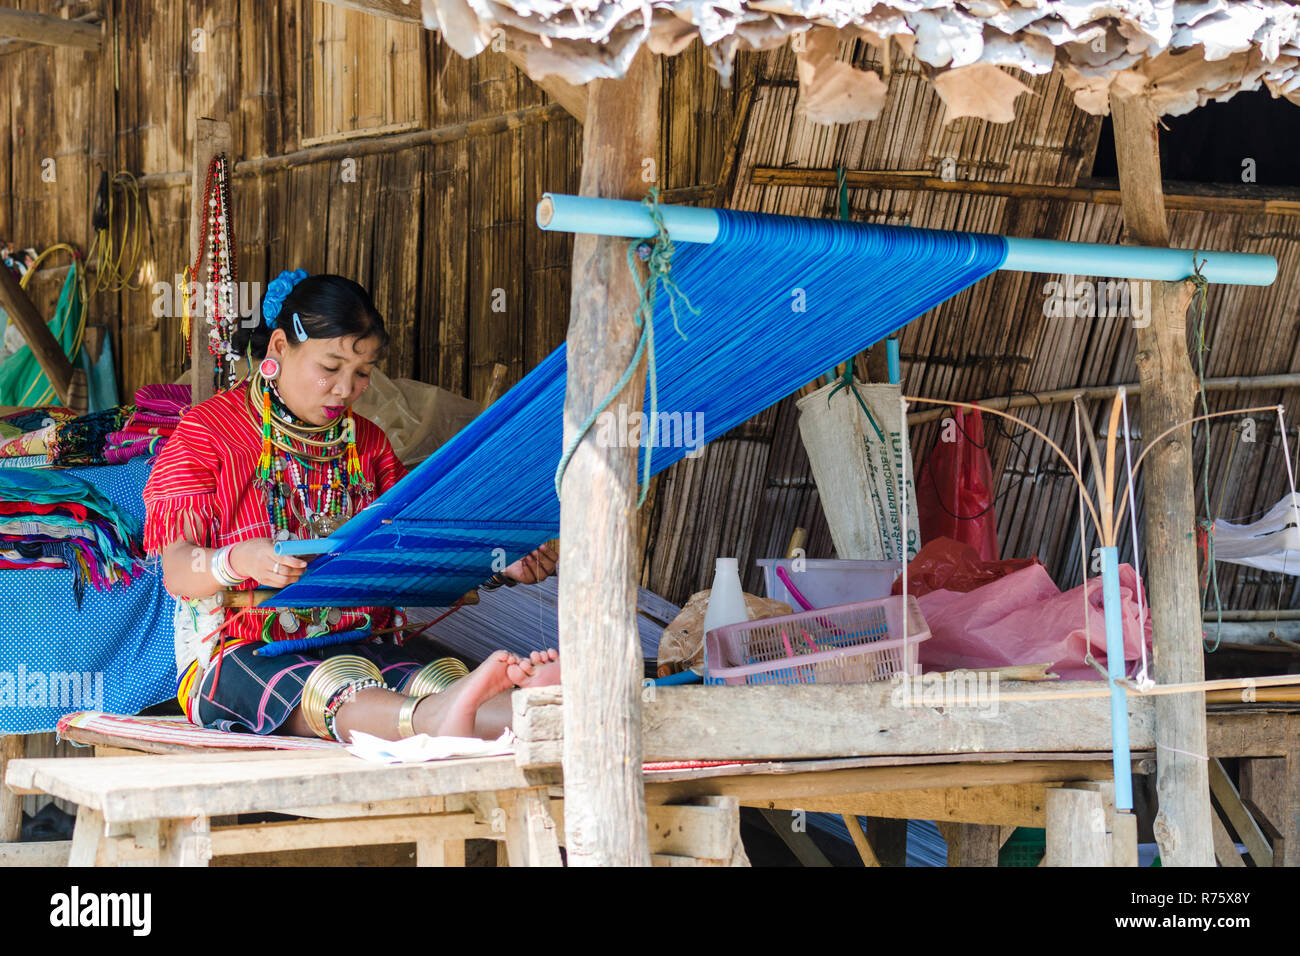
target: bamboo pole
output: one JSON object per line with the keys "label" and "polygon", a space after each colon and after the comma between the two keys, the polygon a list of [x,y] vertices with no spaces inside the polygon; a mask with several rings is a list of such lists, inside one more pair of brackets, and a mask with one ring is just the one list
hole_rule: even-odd
{"label": "bamboo pole", "polygon": [[[76,408],[74,390],[74,369],[63,349],[9,268],[0,266],[0,303],[22,334],[38,364],[54,389],[64,407],[78,411],[85,411],[84,405]],[[88,307],[89,303],[84,303],[83,308]]]}
{"label": "bamboo pole", "polygon": [[[267,173],[322,162],[393,152],[425,146],[453,143],[563,119],[569,115],[561,105],[554,103],[541,106],[529,107],[496,116],[410,132],[363,137],[306,147],[289,153],[243,160],[232,164],[232,177],[236,179],[260,176]],[[140,189],[177,187],[190,183],[192,174],[186,170],[142,175],[137,181]]]}
{"label": "bamboo pole", "polygon": [[[570,865],[649,866],[641,740],[641,656],[636,626],[637,448],[633,442],[597,443],[595,430],[588,432],[570,459],[562,484],[559,607],[559,634],[565,696],[563,762],[567,851]],[[564,439],[566,449],[577,436],[577,429],[619,381],[635,351],[640,332],[634,320],[640,299],[627,262],[627,240],[578,234],[574,240]],[[659,72],[656,60],[642,49],[623,80],[601,80],[590,83],[583,138],[581,195],[638,198],[646,193],[642,160],[656,155],[659,136]],[[646,382],[642,363],[611,404],[641,410]]]}
{"label": "bamboo pole", "polygon": [[[1007,410],[1067,403],[1079,397],[1086,401],[1103,400],[1114,396],[1122,386],[1130,396],[1141,393],[1141,383],[1127,383],[1123,385],[1082,386],[1028,394],[1023,393],[979,399],[971,403],[987,409]],[[1285,373],[1273,375],[1224,377],[1204,380],[1205,391],[1239,392],[1300,388],[1300,373]],[[946,409],[938,408],[913,413],[908,416],[909,427],[941,419],[950,413]]]}
{"label": "bamboo pole", "polygon": [[[1176,684],[1158,684],[1142,688],[1126,680],[1118,685],[1128,698],[1160,698],[1201,697],[1208,692],[1220,695],[1216,702],[1234,701],[1242,702],[1255,693],[1260,700],[1269,691],[1259,692],[1260,688],[1300,688],[1300,675],[1288,675],[1205,680]],[[1083,688],[1071,687],[1024,691],[999,689],[997,700],[999,705],[1108,698],[1112,692],[1109,681],[1097,680],[1095,686]],[[980,706],[987,703],[987,696],[945,694],[945,706]],[[980,670],[958,670],[927,675],[911,679],[919,682],[951,674],[955,675],[978,674]],[[1231,694],[1231,698],[1223,698],[1223,694]],[[1166,745],[1162,734],[1161,746]]]}
{"label": "bamboo pole", "polygon": [[[968,180],[948,181],[932,175],[930,171],[866,171],[846,171],[846,179],[848,187],[907,192],[929,192],[943,194],[1086,203],[1097,205],[1121,205],[1121,189],[1079,186],[1073,187]],[[1208,192],[1190,192],[1165,196],[1165,205],[1168,209],[1225,214],[1300,216],[1300,200],[1288,196],[1266,197],[1244,196]],[[751,170],[750,183],[754,185],[830,189],[836,186],[837,170],[756,166]]]}
{"label": "bamboo pole", "polygon": [[[1152,449],[1145,478],[1145,542],[1153,634],[1154,667],[1162,682],[1194,685],[1205,678],[1198,593],[1190,426],[1186,426]],[[1214,866],[1208,772],[1203,756],[1208,752],[1204,693],[1162,695],[1155,708],[1156,732],[1161,745],[1157,763],[1158,816],[1153,827],[1165,866]],[[1192,416],[1196,384],[1187,350],[1186,317],[1194,286],[1189,280],[1179,283],[1151,282],[1151,322],[1137,331],[1137,362],[1143,389],[1141,420],[1143,434],[1155,436]],[[1149,101],[1140,95],[1112,92],[1111,103],[1127,241],[1153,246],[1168,246],[1169,233],[1162,193],[1156,113]]]}
{"label": "bamboo pole", "polygon": [[34,12],[11,9],[0,9],[0,37],[39,44],[67,47],[97,52],[103,47],[103,33],[101,24],[69,20]]}

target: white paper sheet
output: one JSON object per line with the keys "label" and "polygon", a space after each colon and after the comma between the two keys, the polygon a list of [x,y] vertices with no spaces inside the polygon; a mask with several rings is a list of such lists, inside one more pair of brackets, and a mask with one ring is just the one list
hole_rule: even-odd
{"label": "white paper sheet", "polygon": [[509,728],[495,741],[472,738],[446,736],[434,737],[421,733],[395,742],[357,731],[352,732],[352,744],[346,748],[351,754],[371,762],[392,764],[425,762],[442,759],[506,755],[514,753],[515,734]]}

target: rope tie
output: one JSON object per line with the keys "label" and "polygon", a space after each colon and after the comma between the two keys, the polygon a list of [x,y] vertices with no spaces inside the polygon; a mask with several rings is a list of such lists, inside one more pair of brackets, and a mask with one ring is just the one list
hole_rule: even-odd
{"label": "rope tie", "polygon": [[841,389],[846,388],[852,393],[882,444],[887,444],[882,430],[858,391],[854,377],[853,361],[849,361],[845,367],[845,371],[838,382],[827,396],[827,404],[829,408],[832,397]]}
{"label": "rope tie", "polygon": [[[1208,418],[1205,425],[1203,475],[1203,489],[1205,504],[1206,575],[1202,591],[1202,612],[1207,611],[1210,593],[1212,587],[1216,612],[1216,630],[1213,646],[1203,637],[1203,645],[1206,651],[1212,653],[1218,650],[1221,640],[1222,616],[1222,601],[1217,576],[1217,565],[1214,556],[1213,517],[1210,505],[1210,426]],[[1206,340],[1207,302],[1208,282],[1202,274],[1203,260],[1199,263],[1194,260],[1194,275],[1188,278],[1194,283],[1197,306],[1196,337],[1198,390],[1203,414],[1209,415],[1205,386],[1204,358],[1209,349]]]}
{"label": "rope tie", "polygon": [[[642,203],[647,209],[656,227],[656,237],[651,240],[634,240],[628,243],[627,256],[628,267],[637,289],[639,305],[632,318],[641,332],[636,349],[627,367],[615,385],[583,422],[565,450],[556,470],[555,484],[557,497],[561,495],[563,478],[571,458],[591,428],[632,378],[644,353],[647,358],[647,373],[649,388],[649,420],[652,428],[657,426],[657,378],[653,330],[654,298],[657,287],[661,282],[669,295],[669,305],[675,330],[684,342],[688,340],[680,325],[677,304],[679,297],[693,314],[699,315],[701,310],[693,306],[671,277],[671,266],[675,247],[665,225],[659,205],[657,187],[652,187]],[[646,446],[637,506],[642,507],[648,492],[654,441],[649,441]],[[648,279],[643,282],[637,265],[638,259],[647,262]]]}

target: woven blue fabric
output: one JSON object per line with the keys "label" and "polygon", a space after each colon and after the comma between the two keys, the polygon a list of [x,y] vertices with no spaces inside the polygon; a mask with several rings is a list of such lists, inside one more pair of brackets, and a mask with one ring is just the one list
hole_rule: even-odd
{"label": "woven blue fabric", "polygon": [[[82,709],[101,709],[129,715],[174,696],[176,680],[172,600],[163,587],[156,559],[129,586],[117,585],[109,592],[86,587],[81,611],[76,610],[66,570],[0,570],[0,734],[52,731],[62,715]],[[73,467],[56,473],[62,476],[82,479],[139,525],[145,516],[142,492],[153,458],[135,458],[121,465]]]}
{"label": "woven blue fabric", "polygon": [[[656,294],[654,338],[658,383],[658,411],[669,427],[652,454],[652,471],[657,473],[699,448],[998,268],[1007,254],[1002,237],[720,211],[720,235],[714,244],[679,244],[672,265],[672,279],[699,313],[678,305],[678,317],[685,340],[675,331],[667,291]],[[446,605],[559,531],[559,507],[553,480],[562,451],[566,356],[563,346],[395,487],[333,536],[337,550],[316,559],[299,583],[279,592],[276,606],[351,605]],[[639,441],[615,414],[602,435],[598,424],[594,436]]]}

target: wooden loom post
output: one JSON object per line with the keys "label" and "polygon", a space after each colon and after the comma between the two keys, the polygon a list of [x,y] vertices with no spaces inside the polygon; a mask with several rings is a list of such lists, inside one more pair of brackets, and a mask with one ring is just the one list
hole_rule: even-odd
{"label": "wooden loom post", "polygon": [[[636,548],[638,447],[630,442],[598,443],[593,427],[571,458],[562,484],[559,595],[559,635],[565,697],[563,759],[567,852],[570,865],[650,865],[642,768],[641,725],[642,659],[637,628]],[[633,321],[640,299],[627,263],[627,240],[576,234],[574,241],[564,438],[567,448],[582,423],[620,379],[635,351],[640,332]],[[583,140],[581,195],[640,199],[648,185],[641,179],[643,159],[657,155],[659,78],[656,61],[643,49],[622,80],[601,80],[590,83]],[[628,416],[643,409],[645,362],[610,406],[625,405]]]}
{"label": "wooden loom post", "polygon": [[[201,231],[206,211],[202,207],[208,168],[214,156],[223,152],[227,154],[233,170],[233,141],[230,123],[199,116],[196,121],[192,141],[194,145],[192,160],[189,249],[187,264],[193,263],[206,246]],[[194,316],[190,342],[191,382],[192,386],[191,404],[196,405],[214,395],[208,334],[207,320]],[[191,276],[191,282],[201,282],[202,269],[206,261],[206,253],[199,263],[199,273]],[[196,301],[202,303],[205,297],[200,293]]]}
{"label": "wooden loom post", "polygon": [[19,842],[21,834],[22,814],[22,797],[5,787],[3,780],[9,761],[26,757],[26,735],[0,735],[0,844]]}
{"label": "wooden loom post", "polygon": [[[1197,565],[1191,426],[1176,432],[1150,453],[1145,472],[1145,524],[1144,547],[1151,612],[1155,676],[1163,684],[1204,680]],[[1214,866],[1208,772],[1205,700],[1203,692],[1161,696],[1156,699],[1158,817],[1154,829],[1164,866]],[[1137,364],[1142,385],[1141,434],[1153,436],[1192,416],[1197,387],[1187,350],[1186,315],[1195,286],[1189,281],[1178,283],[1152,282],[1146,326],[1137,328]],[[1163,200],[1156,115],[1150,101],[1140,94],[1112,91],[1111,101],[1124,221],[1128,241],[1150,246],[1168,246],[1169,233]]]}
{"label": "wooden loom post", "polygon": [[[0,266],[0,304],[21,332],[39,366],[64,407],[79,413],[86,412],[86,387],[84,371],[74,367],[63,349],[17,279],[9,269]],[[83,304],[83,309],[90,307],[88,302]]]}

